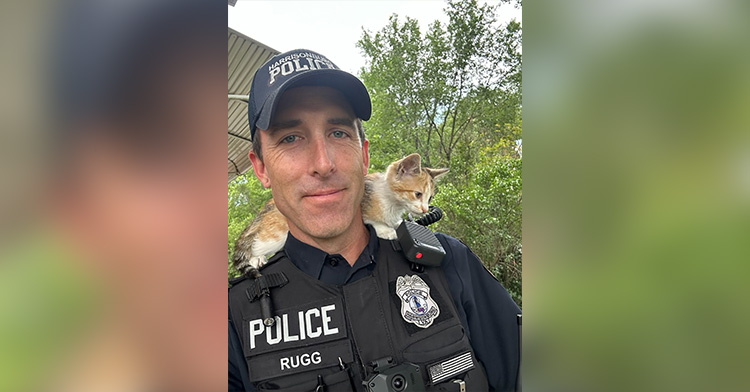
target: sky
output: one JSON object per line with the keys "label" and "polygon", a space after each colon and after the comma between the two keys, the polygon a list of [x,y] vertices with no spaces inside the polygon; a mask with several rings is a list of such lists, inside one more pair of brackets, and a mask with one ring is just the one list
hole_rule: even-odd
{"label": "sky", "polygon": [[[365,65],[364,58],[356,45],[362,34],[362,28],[375,32],[383,28],[392,14],[396,12],[402,20],[407,16],[418,20],[422,32],[426,31],[428,25],[437,19],[447,23],[447,16],[442,12],[447,2],[440,0],[361,0],[339,1],[239,0],[234,7],[228,6],[228,23],[230,27],[280,52],[301,48],[313,50],[326,56],[343,70],[356,74]],[[511,5],[503,4],[498,14],[501,21],[505,22],[514,18],[521,22],[521,10],[515,8]],[[498,0],[489,0],[485,3],[498,4]]]}

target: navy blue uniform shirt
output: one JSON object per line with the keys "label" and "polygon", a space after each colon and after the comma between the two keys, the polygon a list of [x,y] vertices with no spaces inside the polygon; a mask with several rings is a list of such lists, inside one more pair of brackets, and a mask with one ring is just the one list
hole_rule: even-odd
{"label": "navy blue uniform shirt", "polygon": [[[484,267],[479,259],[465,244],[454,238],[441,233],[435,234],[446,251],[442,266],[461,321],[477,357],[485,367],[491,389],[498,391],[515,391],[519,364],[519,334],[516,316],[521,312],[506,290]],[[331,255],[321,250],[301,242],[289,234],[284,249],[290,260],[302,271],[324,282],[334,284],[345,284],[366,277],[374,268],[379,244],[374,227],[367,225],[370,235],[369,243],[352,267],[338,254]],[[256,391],[249,380],[248,371],[241,345],[230,314],[229,327],[229,391]]]}

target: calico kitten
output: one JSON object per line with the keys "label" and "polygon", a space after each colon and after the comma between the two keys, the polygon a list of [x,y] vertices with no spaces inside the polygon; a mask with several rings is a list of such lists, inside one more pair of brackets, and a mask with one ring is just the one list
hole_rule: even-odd
{"label": "calico kitten", "polygon": [[[419,216],[428,212],[428,205],[435,192],[435,180],[447,173],[449,168],[433,169],[421,167],[421,156],[415,153],[390,164],[384,173],[370,173],[365,178],[365,190],[362,202],[362,213],[364,222],[373,226],[378,236],[385,239],[396,239],[396,229],[402,220],[402,216],[407,212]],[[258,269],[267,262],[266,255],[275,253],[282,249],[287,238],[288,226],[285,218],[275,206],[274,201],[270,200],[261,210],[254,220],[242,233],[236,241],[233,263],[237,271],[252,277],[258,276]]]}

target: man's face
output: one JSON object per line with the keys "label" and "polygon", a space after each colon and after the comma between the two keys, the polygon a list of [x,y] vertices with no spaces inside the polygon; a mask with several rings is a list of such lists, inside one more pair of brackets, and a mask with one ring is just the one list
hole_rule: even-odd
{"label": "man's face", "polygon": [[256,174],[265,187],[271,187],[276,206],[286,216],[292,234],[301,239],[331,239],[362,223],[360,205],[364,190],[364,180],[369,164],[368,141],[360,141],[355,124],[356,118],[350,105],[338,90],[322,86],[304,86],[287,90],[280,99],[269,130],[258,130],[256,137],[261,137],[263,161],[251,151],[250,156]]}

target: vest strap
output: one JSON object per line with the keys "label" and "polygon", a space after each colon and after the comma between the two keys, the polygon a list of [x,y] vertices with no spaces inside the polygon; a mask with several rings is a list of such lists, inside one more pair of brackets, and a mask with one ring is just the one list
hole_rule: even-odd
{"label": "vest strap", "polygon": [[247,296],[250,301],[253,302],[268,292],[269,288],[281,287],[290,282],[283,272],[275,272],[273,273],[265,274],[257,278],[249,284],[251,285],[246,291]]}

